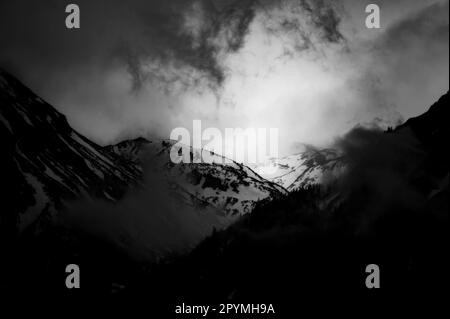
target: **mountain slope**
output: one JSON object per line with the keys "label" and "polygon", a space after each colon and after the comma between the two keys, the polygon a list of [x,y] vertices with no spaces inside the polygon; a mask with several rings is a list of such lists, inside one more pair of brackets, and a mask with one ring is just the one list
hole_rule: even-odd
{"label": "mountain slope", "polygon": [[338,174],[344,169],[345,165],[341,157],[336,150],[330,149],[315,149],[309,146],[304,152],[270,160],[267,166],[271,168],[270,173],[265,173],[265,167],[255,167],[255,171],[261,169],[261,176],[268,180],[278,184],[290,191],[301,188],[305,188],[316,184],[320,184],[324,178]]}
{"label": "mountain slope", "polygon": [[61,205],[63,199],[73,199],[83,196],[90,196],[116,202],[130,186],[140,184],[141,170],[139,166],[106,150],[82,136],[70,127],[65,117],[10,75],[0,69],[0,142],[2,146],[1,172],[2,178],[0,183],[2,200],[9,209],[1,216],[1,228],[5,227],[11,231],[15,229],[23,230],[38,219],[43,214],[54,214]]}
{"label": "mountain slope", "polygon": [[[286,193],[285,189],[277,184],[264,179],[247,166],[231,161],[227,161],[223,156],[204,150],[196,150],[191,147],[181,146],[170,140],[150,141],[141,138],[134,140],[128,140],[107,148],[119,155],[138,163],[142,163],[150,170],[162,170],[173,188],[177,188],[182,192],[189,194],[194,198],[207,203],[225,212],[228,217],[232,220],[241,215],[251,212],[258,201],[265,199],[272,199]],[[177,152],[185,152],[190,154],[191,163],[171,163],[170,154],[172,147]],[[210,162],[192,163],[195,160],[208,155]]]}
{"label": "mountain slope", "polygon": [[[3,200],[10,209],[0,215],[0,225],[11,233],[21,232],[32,225],[39,227],[45,224],[50,224],[57,212],[63,210],[65,202],[87,198],[117,203],[129,189],[137,185],[144,188],[154,189],[154,182],[150,178],[155,178],[160,182],[163,190],[168,184],[170,196],[167,201],[174,201],[181,205],[179,209],[206,209],[212,214],[218,216],[221,221],[213,223],[210,228],[231,223],[239,216],[250,212],[259,200],[275,198],[286,192],[283,188],[262,178],[246,166],[233,162],[224,164],[224,158],[214,154],[209,154],[214,163],[173,164],[170,160],[170,151],[176,142],[164,140],[150,142],[142,138],[125,141],[113,146],[101,147],[83,136],[71,128],[65,117],[6,72],[0,71],[0,120],[1,144],[3,144],[1,193]],[[199,156],[200,151],[189,148],[185,150],[193,156]],[[227,222],[221,223],[224,216]]]}
{"label": "mountain slope", "polygon": [[447,142],[448,137],[450,133],[450,127],[448,122],[450,117],[450,113],[448,105],[450,104],[450,93],[448,92],[432,105],[426,113],[408,120],[394,131],[399,134],[405,131],[410,131],[417,137],[428,152],[428,158],[426,162],[429,169],[438,174],[448,171],[448,165],[450,158],[448,148],[444,146]]}

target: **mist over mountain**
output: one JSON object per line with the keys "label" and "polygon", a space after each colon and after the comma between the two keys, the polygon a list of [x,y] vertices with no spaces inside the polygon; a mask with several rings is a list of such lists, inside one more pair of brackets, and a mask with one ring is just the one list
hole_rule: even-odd
{"label": "mist over mountain", "polygon": [[[0,84],[2,141],[5,151],[2,161],[2,198],[7,212],[1,215],[0,225],[5,241],[13,243],[25,236],[37,237],[56,236],[53,240],[65,242],[60,237],[67,237],[92,236],[109,243],[133,257],[153,262],[171,254],[177,254],[188,251],[215,229],[222,229],[243,215],[251,212],[258,201],[275,198],[287,192],[283,187],[264,179],[244,165],[231,161],[225,165],[222,156],[211,153],[212,163],[173,164],[170,159],[170,152],[176,141],[164,140],[149,141],[144,139],[127,140],[115,145],[102,147],[94,143],[71,128],[65,117],[6,72],[1,71]],[[187,147],[182,150],[190,153],[192,157],[201,156],[205,150],[197,150]]]}
{"label": "mist over mountain", "polygon": [[284,187],[289,191],[293,191],[300,188],[306,188],[313,185],[326,183],[329,180],[333,180],[345,170],[346,163],[338,147],[334,148],[322,149],[316,148],[312,146],[307,146],[303,152],[298,153],[279,158],[272,158],[265,166],[274,170],[269,172],[264,172],[265,167],[259,167],[263,171],[259,173],[265,178]]}
{"label": "mist over mountain", "polygon": [[288,192],[283,187],[262,178],[245,165],[234,162],[224,164],[224,157],[212,153],[212,163],[172,163],[170,159],[171,147],[182,148],[184,152],[189,152],[193,158],[200,156],[202,152],[209,151],[177,146],[175,141],[163,140],[151,141],[140,139],[131,141],[126,141],[107,148],[131,160],[142,167],[144,177],[142,189],[129,193],[119,202],[114,204],[102,201],[80,201],[68,204],[71,223],[75,220],[82,229],[87,227],[94,234],[102,233],[116,244],[123,247],[127,252],[134,251],[137,257],[154,261],[172,254],[185,253],[214,231],[225,228],[242,216],[251,212],[259,200],[271,200]]}
{"label": "mist over mountain", "polygon": [[[140,292],[154,296],[148,286],[150,282],[158,287],[157,292],[169,300],[174,295],[197,300],[227,300],[234,302],[268,299],[280,306],[282,316],[295,312],[300,299],[304,311],[312,311],[317,314],[327,314],[342,306],[347,314],[375,303],[379,311],[391,310],[412,311],[420,306],[434,304],[437,309],[442,309],[445,303],[449,261],[447,252],[449,235],[448,229],[449,161],[448,142],[449,96],[448,92],[424,114],[409,120],[399,127],[385,131],[356,128],[338,140],[336,144],[347,167],[334,182],[325,186],[315,185],[297,189],[282,197],[266,203],[260,203],[253,211],[225,230],[214,234],[202,242],[190,255],[173,263],[172,267],[161,267],[148,274],[146,282],[135,281],[123,295],[131,297]],[[381,282],[383,294],[368,290],[364,284],[366,266],[375,262],[383,270]],[[324,302],[332,308],[321,308]]]}

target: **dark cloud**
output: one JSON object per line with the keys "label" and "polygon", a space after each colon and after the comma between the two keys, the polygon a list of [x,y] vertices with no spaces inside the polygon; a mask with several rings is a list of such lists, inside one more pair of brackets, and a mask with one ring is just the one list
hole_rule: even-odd
{"label": "dark cloud", "polygon": [[379,82],[378,88],[386,100],[391,99],[390,103],[395,103],[405,118],[417,115],[423,112],[423,105],[428,105],[448,90],[449,76],[449,21],[448,17],[449,1],[431,4],[392,24],[381,37],[374,42],[372,48],[373,62],[370,66]]}
{"label": "dark cloud", "polygon": [[338,42],[343,40],[343,36],[339,30],[340,18],[332,5],[329,1],[322,0],[316,1],[309,1],[303,0],[301,2],[303,7],[310,15],[314,24],[317,28],[322,29],[324,39],[330,42]]}
{"label": "dark cloud", "polygon": [[[65,29],[65,1],[0,0],[0,67],[4,67],[65,114],[75,129],[100,143],[111,143],[121,138],[158,133],[166,138],[172,128],[192,122],[192,117],[218,120],[209,124],[219,127],[235,126],[237,118],[247,125],[249,109],[260,118],[256,125],[267,126],[274,121],[279,128],[286,128],[286,139],[309,143],[323,143],[353,126],[354,122],[369,121],[375,116],[397,120],[396,110],[406,118],[423,111],[423,107],[448,89],[448,1],[429,6],[432,1],[380,1],[383,29],[368,31],[364,25],[364,3],[353,0],[133,0],[127,2],[115,0],[80,0],[76,2],[81,7],[81,30]],[[274,100],[284,117],[265,119],[268,106],[259,110],[245,94],[246,89],[254,96],[265,96],[255,103],[261,104]],[[369,34],[370,41],[358,36]],[[222,111],[232,104],[234,109]],[[382,109],[386,113],[372,115]],[[187,92],[188,98],[179,96]]]}
{"label": "dark cloud", "polygon": [[393,51],[398,50],[404,50],[405,46],[410,47],[413,39],[422,38],[427,41],[427,44],[434,44],[445,43],[445,40],[448,40],[449,30],[448,12],[449,8],[449,2],[447,1],[443,3],[435,3],[398,22],[392,25],[380,42],[385,48]]}
{"label": "dark cloud", "polygon": [[[339,13],[341,9],[337,2],[321,0],[320,1],[300,0],[302,1],[277,1],[275,6],[262,6],[262,10],[266,14],[267,20],[265,23],[266,32],[270,34],[282,37],[286,35],[295,41],[292,50],[286,49],[286,54],[292,56],[307,50],[317,50],[316,42],[329,44],[345,42],[345,39],[339,29],[340,19]],[[283,8],[291,14],[281,15],[273,8]]]}
{"label": "dark cloud", "polygon": [[[81,10],[81,28],[77,30],[66,30],[64,23],[66,15],[64,2],[60,1],[31,2],[26,0],[1,3],[0,33],[4,47],[0,54],[0,63],[27,77],[31,70],[48,77],[51,73],[64,73],[73,72],[81,66],[100,65],[107,66],[114,61],[125,64],[133,79],[133,88],[139,88],[143,81],[152,74],[145,74],[143,64],[150,62],[165,64],[171,62],[192,67],[218,85],[224,80],[225,74],[218,58],[220,52],[235,52],[241,48],[250,24],[258,10],[272,8],[288,1],[260,1],[252,0],[236,1],[192,0],[152,1],[135,0],[126,2],[120,1],[91,1],[81,0],[77,2]],[[339,19],[327,1],[303,1],[300,5],[309,15],[314,25],[323,30],[324,40],[335,42],[342,38],[338,30]],[[186,16],[190,12],[187,19],[192,19],[196,29],[192,31],[186,30]]]}

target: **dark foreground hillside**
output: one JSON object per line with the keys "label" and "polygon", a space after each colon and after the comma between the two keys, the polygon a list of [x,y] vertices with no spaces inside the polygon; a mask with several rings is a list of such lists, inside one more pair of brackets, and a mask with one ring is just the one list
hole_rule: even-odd
{"label": "dark foreground hillside", "polygon": [[[344,176],[326,187],[312,187],[295,191],[279,199],[259,205],[253,212],[225,231],[218,232],[201,243],[189,256],[153,270],[146,280],[138,279],[122,292],[124,296],[147,295],[151,300],[164,299],[169,304],[162,304],[163,311],[170,311],[176,303],[185,302],[275,303],[283,318],[291,318],[288,314],[300,314],[308,308],[318,314],[332,312],[338,309],[350,312],[362,308],[383,312],[388,309],[409,312],[419,307],[428,307],[430,311],[439,309],[448,295],[448,186],[449,176],[448,143],[449,98],[448,93],[422,115],[389,132],[373,131],[357,128],[336,143],[344,151],[349,167]],[[367,289],[365,283],[366,276],[365,267],[373,263],[380,267],[380,289]]]}

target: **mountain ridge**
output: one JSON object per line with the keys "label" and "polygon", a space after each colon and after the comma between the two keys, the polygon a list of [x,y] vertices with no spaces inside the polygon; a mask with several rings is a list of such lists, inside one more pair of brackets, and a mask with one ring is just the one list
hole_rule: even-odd
{"label": "mountain ridge", "polygon": [[[56,216],[64,207],[66,202],[83,198],[99,199],[116,204],[133,189],[145,187],[145,171],[158,171],[158,178],[163,178],[172,188],[172,192],[184,204],[190,206],[211,206],[212,210],[223,211],[228,217],[230,223],[242,214],[250,213],[257,201],[269,198],[273,198],[285,192],[283,188],[261,177],[244,165],[233,162],[226,165],[219,164],[221,157],[214,154],[216,164],[172,164],[169,159],[169,152],[176,142],[167,140],[151,141],[141,138],[126,140],[110,146],[101,146],[91,141],[73,129],[69,124],[65,116],[39,97],[10,74],[0,70],[0,122],[1,142],[5,146],[2,161],[3,179],[0,185],[7,207],[11,207],[8,214],[0,217],[0,227],[7,228],[13,233],[21,232],[32,224],[39,229]],[[188,148],[192,156],[198,156],[201,151]]]}
{"label": "mountain ridge", "polygon": [[[92,196],[115,202],[121,198],[129,188],[140,183],[141,170],[130,162],[104,151],[102,147],[89,140],[71,128],[65,116],[60,113],[13,77],[4,71],[0,71],[0,120],[1,144],[3,145],[1,194],[5,197],[9,213],[8,217],[2,216],[2,226],[8,224],[7,228],[13,228],[15,219],[21,231],[33,222],[39,215],[39,209],[53,215],[61,208],[63,199],[74,199],[80,196]],[[30,220],[25,212],[28,206],[38,209]]]}

